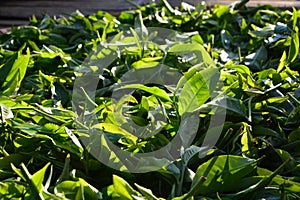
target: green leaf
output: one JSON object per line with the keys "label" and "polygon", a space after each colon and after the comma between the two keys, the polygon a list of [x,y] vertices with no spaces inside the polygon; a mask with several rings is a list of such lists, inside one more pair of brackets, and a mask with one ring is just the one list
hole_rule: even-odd
{"label": "green leaf", "polygon": [[35,40],[36,39],[38,38],[41,33],[41,31],[38,27],[34,26],[20,26],[22,27],[13,28],[12,31],[12,35],[17,38],[25,38],[26,40],[31,39]]}
{"label": "green leaf", "polygon": [[72,131],[66,127],[64,127],[66,132],[73,142],[78,148],[79,151],[82,152],[83,152],[83,148],[78,138],[74,135]]}
{"label": "green leaf", "polygon": [[43,35],[45,34],[40,35],[39,38],[42,42],[46,44],[50,44],[54,45],[58,47],[63,47],[68,44],[66,43],[68,42],[66,38],[59,34],[53,33],[46,33],[48,34]]}
{"label": "green leaf", "polygon": [[60,184],[62,182],[66,180],[69,180],[70,178],[69,169],[70,163],[71,157],[70,159],[70,154],[68,154],[65,160],[64,166],[63,170],[60,175],[56,181],[56,184]]}
{"label": "green leaf", "polygon": [[125,136],[130,136],[132,137],[133,135],[120,127],[117,125],[110,123],[100,123],[95,125],[91,128],[95,128],[100,129],[106,132],[114,134],[119,134]]}
{"label": "green leaf", "polygon": [[277,69],[277,73],[279,73],[283,70],[287,63],[287,56],[285,51],[284,51],[280,59],[280,62]]}
{"label": "green leaf", "polygon": [[142,68],[149,68],[158,66],[160,63],[158,62],[152,61],[152,62],[150,61],[148,62],[144,60],[140,60],[132,64],[132,67],[137,69]]}
{"label": "green leaf", "polygon": [[[51,131],[50,131],[44,127],[36,124],[29,123],[25,123],[23,124],[13,121],[13,128],[15,129],[19,129],[23,132],[29,135],[34,136],[38,136],[43,137],[44,134],[44,137],[47,138],[47,134],[46,136],[45,133],[50,134],[53,132]],[[42,134],[39,133],[44,133]],[[49,138],[50,140],[50,137]]]}
{"label": "green leaf", "polygon": [[276,177],[279,172],[292,160],[290,159],[288,159],[273,172],[268,176],[263,177],[260,181],[253,185],[247,188],[232,195],[228,195],[228,197],[234,198],[237,199],[252,198],[256,196],[258,192],[263,190],[270,184],[274,177]]}
{"label": "green leaf", "polygon": [[[288,152],[284,150],[280,149],[275,149],[277,154],[280,156],[282,162],[283,162],[289,159],[290,158],[292,158],[291,154]],[[285,169],[287,170],[291,170],[295,169],[297,164],[296,163],[293,158],[290,162],[285,165]]]}
{"label": "green leaf", "polygon": [[102,193],[100,192],[95,188],[89,184],[83,179],[82,178],[78,178],[78,180],[70,181],[64,181],[58,185],[54,188],[54,192],[57,196],[64,197],[68,199],[82,200],[83,199],[93,199],[97,200],[98,199],[102,199]]}
{"label": "green leaf", "polygon": [[0,81],[0,91],[3,95],[7,95],[8,96],[13,94],[20,88],[21,84],[22,81],[25,76],[30,57],[30,53],[29,49],[26,50],[27,54],[25,55],[21,55],[23,46],[15,55],[10,58],[8,62],[7,62],[2,66],[0,66],[0,72],[1,76]]}
{"label": "green leaf", "polygon": [[224,5],[218,5],[220,6],[216,6],[214,9],[213,13],[219,18],[220,18],[225,15],[229,13],[230,10],[228,6]]}
{"label": "green leaf", "polygon": [[130,117],[134,122],[136,124],[139,126],[143,127],[149,124],[148,120],[141,116],[129,115]]}
{"label": "green leaf", "polygon": [[[42,194],[39,190],[40,189],[39,185],[35,185],[40,183],[40,176],[35,176],[35,181],[33,180],[33,176],[31,175],[26,167],[22,162],[21,165],[21,170],[22,174],[24,177],[26,181],[29,185],[29,187],[31,191],[34,198],[34,199],[39,200],[43,200],[44,198]],[[43,168],[41,172],[45,171],[43,170]]]}
{"label": "green leaf", "polygon": [[300,106],[296,107],[295,107],[291,113],[290,113],[286,122],[287,125],[298,124],[298,123],[300,119]]}
{"label": "green leaf", "polygon": [[[300,183],[298,182],[293,181],[283,177],[279,175],[276,175],[273,179],[271,183],[269,184],[272,186],[283,187],[285,191],[293,192],[295,193],[299,193],[300,189]],[[272,173],[273,172],[266,169],[262,168],[258,168],[257,170],[258,176],[269,177]]]}
{"label": "green leaf", "polygon": [[113,176],[113,184],[115,192],[123,198],[125,199],[132,200],[134,199],[133,196],[138,196],[138,192],[133,189],[124,179],[118,176],[114,175]]}
{"label": "green leaf", "polygon": [[294,30],[298,28],[297,26],[297,22],[299,17],[298,11],[294,8],[293,9],[293,13],[292,17],[293,23],[293,28],[292,26],[293,30]]}
{"label": "green leaf", "polygon": [[251,155],[251,151],[253,147],[251,146],[253,146],[252,139],[253,138],[251,132],[250,133],[250,129],[249,125],[247,125],[245,124],[243,128],[241,140],[242,148],[242,152],[248,154],[246,155]]}
{"label": "green leaf", "polygon": [[26,179],[24,175],[23,175],[21,170],[15,167],[16,166],[12,163],[10,163],[12,170],[21,178],[26,181]]}
{"label": "green leaf", "polygon": [[187,60],[192,60],[188,62],[190,62],[194,65],[203,63],[207,68],[210,67],[215,67],[215,63],[214,62],[210,56],[201,44],[194,42],[190,42],[192,43],[187,43],[183,44],[179,43],[172,46],[168,51],[168,53],[172,53],[178,55],[183,56],[187,58]]}
{"label": "green leaf", "polygon": [[185,83],[179,96],[178,108],[178,112],[181,117],[184,113],[188,112],[192,112],[206,102],[210,97],[209,85],[210,83],[205,81],[205,79],[202,74],[203,73],[197,73]]}
{"label": "green leaf", "polygon": [[159,200],[159,198],[158,198],[153,194],[151,190],[143,187],[135,183],[135,185],[143,196],[148,200]]}
{"label": "green leaf", "polygon": [[250,75],[250,70],[247,66],[243,65],[235,65],[231,64],[227,64],[224,66],[228,69],[232,69],[235,70],[240,73],[244,73]]}
{"label": "green leaf", "polygon": [[43,183],[46,171],[48,168],[50,164],[51,163],[47,163],[43,168],[33,174],[31,178],[39,193],[42,193],[43,191]]}
{"label": "green leaf", "polygon": [[204,154],[206,153],[208,149],[204,147],[199,147],[192,145],[191,147],[187,148],[181,156],[182,162],[186,165],[187,165],[191,158],[195,156],[197,154]]}
{"label": "green leaf", "polygon": [[207,86],[208,86],[210,91],[213,92],[217,83],[218,83],[219,79],[219,72],[217,68],[213,67],[205,68],[207,67],[202,65],[201,63],[190,68],[179,81],[177,85],[177,90],[182,87],[183,87],[186,82],[192,78],[193,78],[193,76],[200,73],[201,74],[204,81],[208,83]]}
{"label": "green leaf", "polygon": [[255,170],[256,166],[256,160],[240,157],[242,156],[226,155],[214,157],[213,158],[199,166],[196,172],[195,178],[192,183],[192,188],[201,177],[206,177],[206,181],[199,187],[198,193],[203,194],[208,194],[214,192],[230,192],[235,191],[235,184]]}
{"label": "green leaf", "polygon": [[262,126],[257,125],[259,126],[254,126],[252,129],[253,134],[256,136],[269,136],[276,137],[278,139],[284,140],[283,139],[279,133],[269,128]]}
{"label": "green leaf", "polygon": [[275,26],[272,24],[267,25],[262,28],[259,27],[253,24],[251,24],[251,27],[255,30],[248,33],[250,34],[250,35],[254,37],[261,37],[265,38],[271,36],[274,32]]}
{"label": "green leaf", "polygon": [[299,50],[299,42],[298,27],[295,27],[295,31],[296,32],[292,33],[291,38],[292,38],[290,46],[289,51],[287,58],[287,63],[289,64],[295,61],[298,56]]}
{"label": "green leaf", "polygon": [[140,108],[138,108],[142,111],[144,111],[140,114],[142,115],[145,113],[143,112],[148,112],[149,110],[149,104],[148,99],[144,96],[142,96],[141,103],[140,104]]}
{"label": "green leaf", "polygon": [[155,86],[151,87],[146,86],[141,84],[128,84],[130,85],[126,85],[121,88],[124,89],[128,88],[135,89],[139,89],[154,95],[162,99],[162,100],[171,101],[172,101],[169,96],[167,92],[166,91]]}
{"label": "green leaf", "polygon": [[204,107],[208,106],[222,108],[229,112],[226,114],[232,115],[243,116],[241,117],[247,118],[246,106],[244,104],[240,99],[238,99],[226,96],[227,97],[221,97],[214,99],[210,102],[203,106]]}

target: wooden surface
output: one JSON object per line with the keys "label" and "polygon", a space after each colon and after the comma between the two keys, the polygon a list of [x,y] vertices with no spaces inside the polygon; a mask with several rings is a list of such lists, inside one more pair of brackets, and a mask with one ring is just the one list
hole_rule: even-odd
{"label": "wooden surface", "polygon": [[[113,14],[118,14],[120,11],[125,10],[134,9],[135,7],[124,0],[0,0],[0,27],[7,27],[13,25],[20,25],[28,23],[29,18],[34,14],[39,17],[46,13],[52,16],[55,15],[70,14],[78,9],[84,14],[88,14],[101,10],[108,11]],[[300,1],[294,0],[250,0],[246,6],[253,7],[259,5],[271,4],[277,7],[300,7]],[[217,4],[229,4],[234,2],[236,0],[206,0],[206,3],[210,6]],[[135,4],[142,5],[151,2],[151,0],[132,0]],[[183,1],[191,4],[196,5],[203,0],[185,0]],[[179,6],[182,0],[168,0],[174,6]],[[157,3],[160,0],[156,0]]]}

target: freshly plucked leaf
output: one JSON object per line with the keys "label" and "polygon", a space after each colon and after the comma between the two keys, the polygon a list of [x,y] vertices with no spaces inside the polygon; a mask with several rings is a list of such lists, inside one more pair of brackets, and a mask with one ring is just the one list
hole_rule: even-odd
{"label": "freshly plucked leaf", "polygon": [[241,116],[245,118],[247,118],[246,107],[241,100],[235,98],[229,97],[220,97],[213,100],[205,105],[203,106],[210,106],[214,108],[214,107],[221,108],[227,111],[229,115],[234,115]]}
{"label": "freshly plucked leaf", "polygon": [[182,115],[187,112],[192,112],[203,104],[210,98],[209,83],[210,82],[206,82],[201,73],[197,73],[199,74],[196,74],[185,83],[179,96],[179,100],[178,111],[180,115]]}
{"label": "freshly plucked leaf", "polygon": [[39,193],[42,193],[43,191],[43,184],[44,178],[46,171],[48,168],[50,164],[51,163],[47,163],[43,168],[33,174],[31,178]]}
{"label": "freshly plucked leaf", "polygon": [[[11,28],[0,35],[0,199],[199,199],[298,199],[299,195],[299,130],[300,125],[299,108],[300,104],[299,45],[299,24],[300,12],[296,7],[291,10],[263,5],[250,9],[246,0],[227,5],[207,6],[204,1],[198,5],[190,5],[184,2],[178,7],[164,0],[157,4],[138,5],[132,1],[137,10],[123,11],[119,17],[102,11],[87,16],[78,11],[62,16],[32,16],[29,25]],[[124,90],[133,92],[123,99],[122,87],[119,94],[118,86],[124,86]],[[134,159],[131,155],[153,154],[149,158]],[[217,142],[215,146],[205,147],[206,141]],[[156,130],[153,135],[148,134],[151,123]],[[143,129],[143,137],[132,136]],[[48,176],[46,163],[51,163],[51,169]],[[293,157],[294,161],[284,161],[289,157]],[[80,85],[77,91],[75,82]],[[157,170],[156,165],[164,166]],[[116,104],[115,97],[120,99]]]}
{"label": "freshly plucked leaf", "polygon": [[137,196],[140,194],[135,190],[122,178],[116,175],[113,175],[113,184],[115,192],[123,198],[128,200],[132,200],[135,198],[132,196]]}
{"label": "freshly plucked leaf", "polygon": [[213,157],[213,158],[199,166],[192,184],[192,186],[196,184],[197,180],[198,180],[202,177],[206,177],[206,181],[203,183],[199,189],[199,194],[207,194],[213,192],[231,192],[235,190],[235,184],[241,179],[247,176],[256,169],[256,161],[252,159],[240,157],[241,156],[225,155],[221,156]]}
{"label": "freshly plucked leaf", "polygon": [[7,62],[2,66],[0,68],[0,72],[1,76],[0,81],[0,93],[1,93],[8,96],[12,94],[15,94],[20,87],[22,81],[25,76],[26,71],[28,66],[30,56],[30,52],[28,48],[25,55],[22,54],[23,47],[17,52],[16,52],[14,56],[10,58],[8,62]]}
{"label": "freshly plucked leaf", "polygon": [[295,61],[295,60],[298,56],[299,50],[299,40],[298,27],[295,27],[295,31],[296,32],[292,33],[291,40],[291,44],[289,50],[289,52],[287,58],[287,63],[289,64]]}
{"label": "freshly plucked leaf", "polygon": [[148,92],[164,100],[168,101],[172,101],[166,91],[155,86],[151,87],[146,86],[141,84],[128,84],[130,85],[125,85],[125,86],[121,88],[124,89],[128,88],[133,89],[138,89],[142,90],[146,92]]}

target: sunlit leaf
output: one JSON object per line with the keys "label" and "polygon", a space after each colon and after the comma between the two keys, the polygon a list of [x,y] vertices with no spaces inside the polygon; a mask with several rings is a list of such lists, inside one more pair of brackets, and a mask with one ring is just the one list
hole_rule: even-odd
{"label": "sunlit leaf", "polygon": [[211,192],[229,192],[235,190],[235,183],[244,177],[245,177],[255,170],[256,166],[256,161],[252,159],[245,158],[237,156],[227,155],[222,156],[214,157],[213,158],[199,166],[192,184],[192,187],[196,182],[196,181],[202,177],[206,177],[206,181],[202,184],[199,190],[199,194],[207,194]]}

